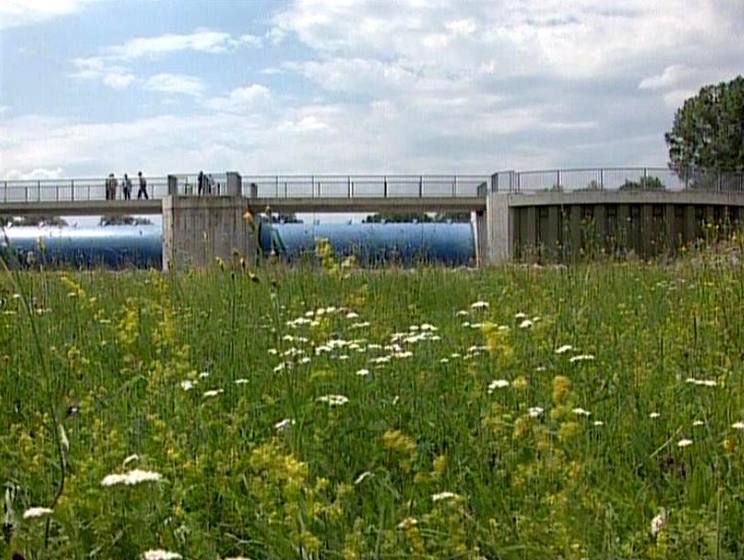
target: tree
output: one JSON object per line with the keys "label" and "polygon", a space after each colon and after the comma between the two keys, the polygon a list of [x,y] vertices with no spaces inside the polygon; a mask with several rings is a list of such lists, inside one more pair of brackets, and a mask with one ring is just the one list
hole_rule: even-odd
{"label": "tree", "polygon": [[16,217],[4,216],[0,217],[0,222],[2,225],[25,226],[48,226],[61,227],[69,225],[64,219],[58,216],[32,215],[24,215],[26,216]]}
{"label": "tree", "polygon": [[450,221],[455,222],[470,222],[470,212],[443,212],[434,214],[423,212],[384,212],[367,216],[362,223],[410,223],[414,222],[421,223],[445,223]]}
{"label": "tree", "polygon": [[687,99],[675,115],[672,130],[664,135],[669,148],[670,167],[680,174],[696,168],[731,170],[744,168],[744,77],[739,76],[731,81],[703,87],[697,95]]}
{"label": "tree", "polygon": [[121,216],[117,215],[113,215],[109,216],[102,216],[99,221],[99,226],[129,226],[152,225],[152,221],[147,218],[136,217],[125,215]]}

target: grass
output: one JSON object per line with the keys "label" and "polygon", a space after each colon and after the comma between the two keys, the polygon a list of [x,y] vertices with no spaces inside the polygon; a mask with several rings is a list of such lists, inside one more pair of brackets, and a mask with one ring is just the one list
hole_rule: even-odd
{"label": "grass", "polygon": [[[539,269],[519,267],[482,271],[429,270],[371,272],[267,269],[254,276],[228,270],[176,275],[154,273],[7,273],[0,282],[0,478],[6,489],[3,558],[19,553],[28,558],[140,558],[147,550],[164,549],[189,558],[739,558],[744,556],[744,432],[731,426],[744,419],[744,368],[742,364],[744,277],[741,269],[704,259],[665,267],[627,263]],[[158,473],[160,481],[103,486],[104,476],[136,469]],[[53,513],[37,519],[22,518],[32,506],[52,507]],[[336,407],[322,400],[330,394],[348,398]]]}

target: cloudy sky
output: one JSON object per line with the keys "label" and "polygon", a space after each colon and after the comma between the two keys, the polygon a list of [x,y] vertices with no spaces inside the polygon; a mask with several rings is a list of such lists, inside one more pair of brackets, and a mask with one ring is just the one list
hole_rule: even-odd
{"label": "cloudy sky", "polygon": [[704,84],[744,74],[744,0],[493,0],[486,2],[419,0],[354,2],[350,0],[242,1],[189,1],[3,0],[0,4],[0,177],[98,176],[142,169],[151,176],[204,170],[255,173],[489,173],[498,169],[667,163],[663,135],[681,101]]}

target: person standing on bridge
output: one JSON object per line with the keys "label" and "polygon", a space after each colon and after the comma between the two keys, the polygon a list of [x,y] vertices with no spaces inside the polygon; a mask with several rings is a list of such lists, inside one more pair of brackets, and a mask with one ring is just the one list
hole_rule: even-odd
{"label": "person standing on bridge", "polygon": [[205,190],[205,177],[203,171],[200,171],[197,178],[197,184],[198,196],[202,196]]}
{"label": "person standing on bridge", "polygon": [[127,173],[124,173],[123,186],[123,194],[125,200],[131,200],[131,195],[132,185],[131,181],[128,177]]}
{"label": "person standing on bridge", "polygon": [[138,173],[139,184],[139,188],[137,198],[138,201],[144,196],[145,200],[150,200],[147,191],[147,182],[140,170]]}

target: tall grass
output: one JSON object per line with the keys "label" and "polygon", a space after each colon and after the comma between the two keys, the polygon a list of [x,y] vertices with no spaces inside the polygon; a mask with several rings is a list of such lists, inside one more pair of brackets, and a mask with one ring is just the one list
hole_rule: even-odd
{"label": "tall grass", "polygon": [[[264,270],[256,276],[225,269],[171,276],[153,272],[103,273],[23,273],[1,280],[0,324],[0,479],[11,489],[5,504],[13,509],[2,550],[32,558],[138,558],[148,549],[165,549],[189,558],[738,558],[744,554],[743,430],[732,427],[744,419],[742,364],[744,277],[740,268],[699,258],[666,268],[632,263],[543,269],[519,267],[482,271],[423,269],[414,271]],[[103,486],[105,476],[138,469],[161,474],[161,481]],[[63,493],[55,503],[61,474],[58,424],[69,440],[69,462]],[[54,506],[42,520],[22,516],[31,506]],[[326,402],[329,395],[349,399],[335,406]],[[42,349],[37,352],[29,312]]]}

